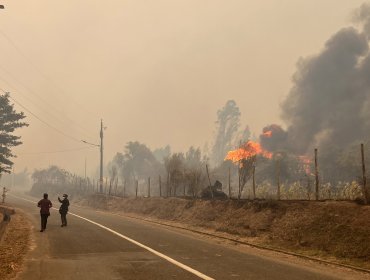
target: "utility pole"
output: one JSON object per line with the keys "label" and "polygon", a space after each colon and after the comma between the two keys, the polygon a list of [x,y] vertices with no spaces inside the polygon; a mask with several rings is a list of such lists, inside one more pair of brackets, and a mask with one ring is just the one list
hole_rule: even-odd
{"label": "utility pole", "polygon": [[101,118],[101,123],[100,138],[101,142],[100,143],[100,190],[99,190],[101,194],[103,191],[103,122]]}
{"label": "utility pole", "polygon": [[368,204],[369,202],[369,194],[367,188],[367,183],[366,172],[365,161],[364,148],[364,144],[361,144],[361,150],[362,168],[362,172],[363,188],[363,192],[365,204]]}
{"label": "utility pole", "polygon": [[[100,178],[98,183],[97,181],[97,187],[99,184],[99,188],[98,192],[102,193],[103,191],[103,151],[103,130],[107,127],[103,127],[103,122],[101,118],[100,140],[100,145],[99,145],[92,143],[89,142],[85,140],[82,140],[80,141],[86,144],[98,147],[100,147]],[[85,180],[86,178],[86,164],[87,166],[86,160],[86,156],[85,159]]]}

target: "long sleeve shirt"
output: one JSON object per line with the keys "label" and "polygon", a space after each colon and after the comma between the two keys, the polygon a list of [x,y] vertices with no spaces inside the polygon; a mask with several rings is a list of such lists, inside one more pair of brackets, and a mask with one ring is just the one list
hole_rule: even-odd
{"label": "long sleeve shirt", "polygon": [[61,214],[62,213],[67,213],[68,211],[69,204],[69,200],[66,198],[65,197],[62,201],[58,196],[58,200],[61,204],[62,203],[59,210]]}
{"label": "long sleeve shirt", "polygon": [[52,206],[52,204],[50,200],[46,199],[43,199],[38,202],[38,206],[40,209],[40,213],[43,214],[50,214],[50,211],[49,210]]}

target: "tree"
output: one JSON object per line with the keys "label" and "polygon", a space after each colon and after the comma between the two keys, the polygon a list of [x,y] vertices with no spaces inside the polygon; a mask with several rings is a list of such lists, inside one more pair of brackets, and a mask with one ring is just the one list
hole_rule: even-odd
{"label": "tree", "polygon": [[[251,140],[251,134],[248,124],[245,128],[239,131],[235,134],[233,142],[233,147],[231,148],[237,147],[241,147],[239,146]],[[229,151],[228,149],[227,153]]]}
{"label": "tree", "polygon": [[120,176],[122,180],[123,179],[127,179],[125,178],[129,176],[123,173],[124,170],[122,168],[124,164],[124,157],[122,153],[118,153],[113,157],[112,161],[107,164],[107,167],[109,175],[111,179],[111,180],[116,178]]}
{"label": "tree", "polygon": [[216,120],[217,128],[216,137],[214,145],[212,151],[212,160],[215,165],[222,163],[228,151],[233,148],[233,141],[238,130],[240,123],[240,112],[234,100],[229,100],[223,108],[217,112],[217,122]]}
{"label": "tree", "polygon": [[27,188],[31,186],[31,175],[28,171],[26,167],[25,169],[19,172],[13,172],[13,175],[9,174],[3,174],[1,180],[3,185],[13,186],[17,188],[23,188],[23,189]]}
{"label": "tree", "polygon": [[124,153],[117,153],[112,160],[108,165],[108,171],[112,182],[121,178],[125,185],[129,186],[128,191],[134,191],[133,188],[135,184],[135,181],[146,180],[150,177],[154,178],[163,173],[164,173],[163,166],[156,158],[151,151],[146,145],[136,141],[134,142],[130,141],[125,145],[125,149]]}
{"label": "tree", "polygon": [[172,195],[176,196],[177,188],[179,184],[183,181],[184,173],[184,162],[185,158],[183,153],[175,153],[165,159],[165,166],[167,173],[167,191],[169,195],[174,194]]}
{"label": "tree", "polygon": [[76,195],[83,195],[87,194],[88,189],[86,188],[87,182],[84,177],[79,176],[57,166],[53,165],[45,169],[35,170],[32,175],[33,183],[30,193],[34,195],[40,195],[40,193],[49,193],[49,195],[61,194],[62,193],[67,193],[71,196]]}
{"label": "tree", "polygon": [[253,167],[255,166],[257,155],[254,155],[248,158],[241,159],[239,165],[239,181],[240,179],[239,186],[238,199],[240,199],[244,188],[249,179],[253,176]]}
{"label": "tree", "polygon": [[12,152],[12,148],[21,144],[20,136],[16,136],[12,134],[17,128],[20,128],[28,125],[27,123],[20,121],[25,118],[24,112],[18,113],[16,112],[13,104],[10,104],[9,95],[7,92],[6,94],[0,95],[0,175],[3,173],[10,173],[13,163],[14,162],[10,159],[16,156]]}
{"label": "tree", "polygon": [[159,169],[160,163],[157,161],[152,152],[145,144],[140,143],[136,141],[137,142],[128,142],[125,148],[125,153],[123,156],[124,161],[123,163],[123,167],[130,175],[134,180],[142,179],[146,179],[147,177],[157,175]]}
{"label": "tree", "polygon": [[169,157],[171,154],[171,148],[168,144],[167,146],[160,148],[154,150],[153,153],[154,157],[161,163],[163,163],[165,158]]}
{"label": "tree", "polygon": [[32,179],[34,180],[34,184],[67,184],[69,180],[70,177],[72,177],[72,174],[71,174],[65,170],[60,168],[57,166],[53,165],[46,169],[36,170],[34,171],[32,175]]}
{"label": "tree", "polygon": [[194,147],[190,147],[188,151],[186,153],[184,161],[184,170],[185,182],[184,182],[188,187],[188,191],[192,193],[193,197],[195,197],[199,190],[201,185],[202,185],[202,169],[204,169],[206,162],[202,158],[201,151],[199,148],[195,149]]}

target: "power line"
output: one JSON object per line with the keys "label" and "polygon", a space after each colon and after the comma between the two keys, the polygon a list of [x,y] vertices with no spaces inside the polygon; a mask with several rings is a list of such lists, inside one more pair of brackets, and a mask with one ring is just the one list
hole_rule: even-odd
{"label": "power line", "polygon": [[[72,136],[67,134],[50,124],[39,117],[26,107],[16,100],[11,96],[9,95],[10,100],[11,99],[17,104],[33,116],[40,121],[57,132],[66,137],[77,142],[81,143],[81,140],[78,139]],[[5,91],[1,88],[0,89],[1,91],[6,94],[9,94],[9,93]]]}
{"label": "power line", "polygon": [[[49,107],[53,107],[53,110],[58,112],[62,114],[65,114],[56,107],[48,102],[37,93],[34,91],[28,86],[23,82],[21,81],[6,69],[1,65],[0,64],[0,69],[3,71],[14,80],[15,80],[15,82],[19,84],[30,93],[38,98]],[[73,120],[65,116],[65,118],[76,126],[90,134],[96,134],[88,130],[83,126],[79,124]],[[7,82],[8,84],[10,83],[8,82]],[[13,86],[12,86],[13,88],[15,87]]]}
{"label": "power line", "polygon": [[[38,107],[47,114],[51,116],[58,121],[62,123],[65,122],[64,119],[59,118],[57,115],[51,113],[46,110],[33,100],[29,96],[24,94],[20,91],[13,85],[2,78],[0,78],[0,80],[1,80],[7,84],[12,88],[16,90],[17,93],[22,95],[24,97],[30,102],[37,106]],[[72,124],[83,129],[84,131],[80,129],[78,130],[87,136],[90,137],[92,136],[92,132],[91,132],[86,129],[85,128],[66,116],[63,117]],[[52,107],[52,106],[31,89],[29,88],[18,80],[18,82],[30,93],[40,98],[41,101],[45,103],[48,107]],[[2,67],[0,65],[0,69],[5,70],[5,74],[6,73],[12,77],[12,75]],[[55,111],[59,111],[60,113],[62,112],[54,107],[53,110]],[[13,79],[17,80],[14,76],[13,75]]]}
{"label": "power line", "polygon": [[[65,92],[63,89],[48,76],[41,71],[33,62],[32,60],[28,58],[25,54],[17,45],[13,40],[0,29],[0,35],[2,35],[8,42],[34,69],[47,81],[54,86],[54,88],[58,90],[59,91]],[[84,110],[87,112],[92,116],[96,117],[96,114],[91,112],[87,110]],[[83,106],[74,100],[73,102],[79,107],[81,107]]]}
{"label": "power line", "polygon": [[93,149],[95,147],[85,147],[81,148],[69,149],[64,150],[50,151],[35,152],[25,153],[17,153],[17,155],[32,155],[49,154],[60,153],[71,152],[85,150],[89,149]]}

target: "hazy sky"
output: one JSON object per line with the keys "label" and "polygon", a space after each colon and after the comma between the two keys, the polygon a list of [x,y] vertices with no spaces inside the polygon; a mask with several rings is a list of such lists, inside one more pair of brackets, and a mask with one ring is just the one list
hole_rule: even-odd
{"label": "hazy sky", "polygon": [[19,131],[25,144],[14,149],[18,157],[15,161],[15,170],[41,168],[53,163],[83,175],[85,157],[90,174],[97,168],[99,156],[97,148],[59,153],[47,153],[87,147],[79,139],[99,143],[99,121],[102,117],[107,128],[105,132],[105,162],[109,161],[117,151],[122,151],[126,141],[137,140],[154,149],[170,144],[174,151],[183,151],[192,145],[202,147],[207,141],[211,146],[217,111],[230,99],[234,99],[241,109],[243,126],[248,124],[257,136],[264,125],[280,122],[280,104],[289,91],[297,60],[319,52],[328,38],[342,27],[351,25],[351,12],[365,1],[359,0],[268,0],[264,1],[232,0],[163,0],[141,1],[108,0],[104,1],[82,0],[52,1],[48,0],[0,0],[7,7],[0,11],[0,88],[10,92],[14,98],[38,117],[66,135],[56,132],[26,111],[30,126]]}

